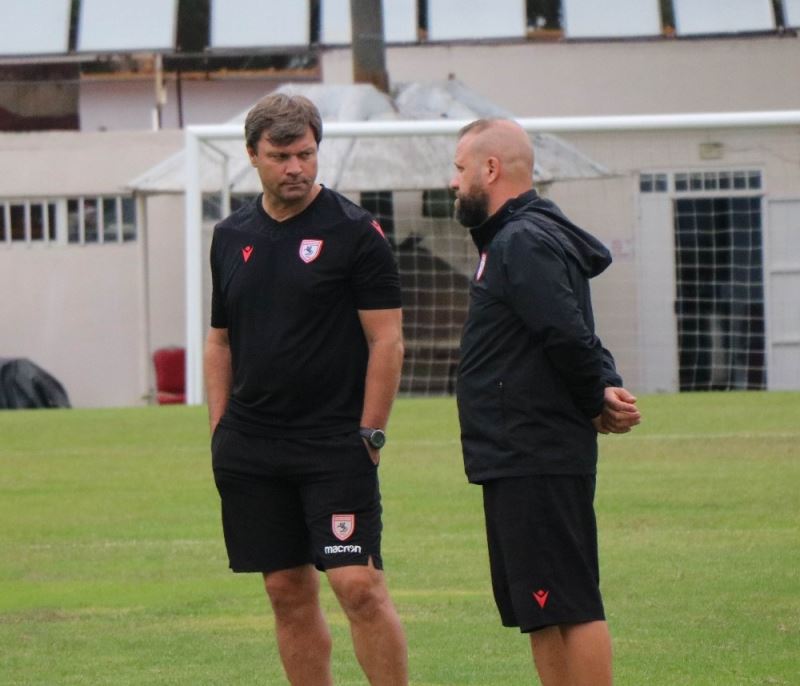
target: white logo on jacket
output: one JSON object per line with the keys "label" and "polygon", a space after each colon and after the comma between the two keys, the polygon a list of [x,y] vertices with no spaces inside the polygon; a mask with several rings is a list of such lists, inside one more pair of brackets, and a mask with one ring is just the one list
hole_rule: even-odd
{"label": "white logo on jacket", "polygon": [[482,252],[480,258],[480,260],[475,277],[476,281],[480,280],[484,272],[486,264],[487,258],[487,252]]}

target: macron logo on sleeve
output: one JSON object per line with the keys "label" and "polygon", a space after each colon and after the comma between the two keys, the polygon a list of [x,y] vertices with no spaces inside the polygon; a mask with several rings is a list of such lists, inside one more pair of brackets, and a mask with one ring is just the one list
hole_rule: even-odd
{"label": "macron logo on sleeve", "polygon": [[253,245],[249,245],[242,248],[242,256],[245,263],[249,260],[251,256],[253,251]]}

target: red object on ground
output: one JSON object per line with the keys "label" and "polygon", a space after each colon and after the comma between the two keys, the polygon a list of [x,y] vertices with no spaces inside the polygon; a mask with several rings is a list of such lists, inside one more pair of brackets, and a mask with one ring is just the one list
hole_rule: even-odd
{"label": "red object on ground", "polygon": [[171,347],[156,350],[153,355],[156,379],[156,396],[158,404],[185,404],[185,349],[181,347]]}

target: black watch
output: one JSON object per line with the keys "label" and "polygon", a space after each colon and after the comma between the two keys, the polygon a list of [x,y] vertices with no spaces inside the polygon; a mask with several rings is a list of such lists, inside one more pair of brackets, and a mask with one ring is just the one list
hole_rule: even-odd
{"label": "black watch", "polygon": [[379,449],[383,448],[386,442],[386,436],[384,430],[367,427],[359,427],[359,435],[364,438],[372,448],[379,450]]}

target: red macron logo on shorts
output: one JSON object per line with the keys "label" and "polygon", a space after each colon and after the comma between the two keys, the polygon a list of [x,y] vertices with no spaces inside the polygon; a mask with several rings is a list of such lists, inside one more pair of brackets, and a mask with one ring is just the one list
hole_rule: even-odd
{"label": "red macron logo on shorts", "polygon": [[533,597],[542,609],[544,608],[547,602],[549,594],[549,592],[541,589],[532,593]]}

